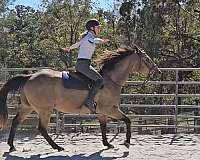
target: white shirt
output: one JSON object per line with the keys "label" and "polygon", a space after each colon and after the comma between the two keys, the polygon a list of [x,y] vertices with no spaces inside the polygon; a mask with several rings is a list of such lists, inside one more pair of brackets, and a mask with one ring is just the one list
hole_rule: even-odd
{"label": "white shirt", "polygon": [[85,59],[91,59],[96,47],[96,44],[99,44],[103,42],[103,39],[97,38],[95,34],[93,32],[89,31],[85,37],[80,40],[80,41],[76,43],[71,46],[70,45],[70,50],[76,48],[80,47],[78,54],[78,59],[82,58]]}

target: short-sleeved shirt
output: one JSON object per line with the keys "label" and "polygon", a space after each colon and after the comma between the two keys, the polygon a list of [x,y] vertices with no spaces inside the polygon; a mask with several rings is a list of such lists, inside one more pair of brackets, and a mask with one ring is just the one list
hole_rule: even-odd
{"label": "short-sleeved shirt", "polygon": [[91,59],[96,47],[96,44],[99,44],[103,42],[103,40],[99,38],[97,38],[95,34],[93,32],[89,31],[86,35],[86,36],[82,38],[79,42],[76,43],[71,46],[70,45],[70,49],[78,48],[79,46],[78,59]]}

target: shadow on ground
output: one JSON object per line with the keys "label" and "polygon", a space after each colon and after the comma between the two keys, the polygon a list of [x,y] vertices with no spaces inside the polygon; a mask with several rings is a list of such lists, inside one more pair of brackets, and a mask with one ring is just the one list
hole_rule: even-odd
{"label": "shadow on ground", "polygon": [[103,160],[101,159],[106,160],[111,160],[120,158],[124,158],[128,157],[129,153],[127,150],[127,152],[123,152],[123,155],[118,157],[117,156],[115,157],[116,156],[113,157],[101,156],[101,153],[106,150],[109,150],[107,149],[103,149],[90,155],[81,154],[70,156],[61,156],[63,155],[55,156],[51,156],[44,158],[40,158],[41,156],[40,154],[36,155],[31,155],[30,158],[25,158],[13,155],[9,154],[11,153],[6,152],[5,151],[3,156],[5,160],[28,160],[26,159],[31,160],[40,160],[38,159],[47,160]]}

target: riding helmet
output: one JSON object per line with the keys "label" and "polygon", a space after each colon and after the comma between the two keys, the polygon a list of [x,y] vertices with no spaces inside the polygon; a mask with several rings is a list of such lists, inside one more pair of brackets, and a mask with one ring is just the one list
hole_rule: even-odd
{"label": "riding helmet", "polygon": [[90,30],[91,27],[100,26],[101,26],[98,20],[96,19],[91,19],[87,21],[86,24],[86,29],[89,30]]}

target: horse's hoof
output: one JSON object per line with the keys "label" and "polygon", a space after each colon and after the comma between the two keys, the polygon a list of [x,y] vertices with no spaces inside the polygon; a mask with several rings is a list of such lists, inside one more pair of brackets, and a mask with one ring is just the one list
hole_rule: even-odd
{"label": "horse's hoof", "polygon": [[15,147],[10,147],[9,152],[13,152],[17,150],[16,149]]}
{"label": "horse's hoof", "polygon": [[61,147],[56,148],[58,149],[58,152],[63,151],[65,150],[63,149],[65,148]]}
{"label": "horse's hoof", "polygon": [[130,143],[126,142],[124,142],[124,144],[128,149],[130,147]]}
{"label": "horse's hoof", "polygon": [[108,149],[114,148],[115,147],[111,144],[107,142],[104,142],[103,145],[108,147]]}

